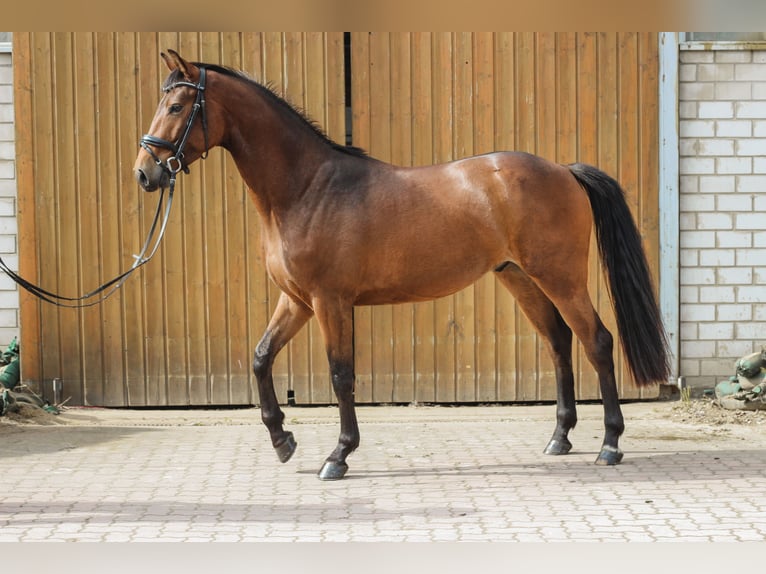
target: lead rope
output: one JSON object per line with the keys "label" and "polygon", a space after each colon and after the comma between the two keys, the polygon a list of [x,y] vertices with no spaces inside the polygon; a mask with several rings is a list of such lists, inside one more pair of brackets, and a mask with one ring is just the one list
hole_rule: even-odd
{"label": "lead rope", "polygon": [[[92,291],[79,297],[67,297],[50,292],[30,282],[11,269],[0,257],[0,269],[10,276],[18,285],[42,300],[60,307],[81,308],[93,306],[102,302],[122,286],[129,276],[152,259],[160,244],[165,232],[170,213],[177,175],[180,171],[189,172],[188,167],[184,165],[183,152],[195,118],[200,112],[205,144],[205,150],[201,159],[207,158],[208,145],[207,121],[204,96],[206,76],[206,69],[201,66],[198,84],[181,81],[167,88],[166,92],[181,84],[197,89],[196,99],[191,113],[187,120],[183,134],[176,144],[151,135],[143,135],[139,143],[169,175],[169,181],[167,201],[158,234],[150,251],[149,250],[160,220],[165,192],[164,187],[161,191],[156,213],[140,254],[133,256],[135,260],[131,268]],[[152,149],[151,145],[168,148],[174,154],[163,163]],[[90,300],[94,297],[103,293],[98,299]]]}
{"label": "lead rope", "polygon": [[[0,256],[0,269],[8,275],[22,288],[44,301],[60,307],[75,308],[81,308],[93,306],[102,302],[115,292],[138,269],[150,261],[158,249],[165,232],[171,209],[176,178],[174,173],[171,177],[164,212],[158,234],[150,251],[149,251],[153,238],[157,232],[160,217],[163,212],[163,202],[165,194],[165,189],[161,190],[157,208],[146,240],[139,255],[133,255],[135,261],[129,269],[87,294],[77,297],[69,297],[50,292],[28,281],[7,266]],[[103,293],[98,299],[90,300],[94,297]]]}

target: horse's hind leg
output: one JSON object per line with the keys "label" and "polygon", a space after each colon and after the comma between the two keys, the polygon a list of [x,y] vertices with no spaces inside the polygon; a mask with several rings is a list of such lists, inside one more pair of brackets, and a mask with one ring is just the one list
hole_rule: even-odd
{"label": "horse's hind leg", "polygon": [[581,342],[588,359],[597,372],[604,412],[605,435],[601,450],[596,460],[596,464],[614,465],[621,461],[623,454],[618,445],[619,439],[624,430],[624,421],[620,406],[614,372],[613,349],[613,337],[603,324],[592,304],[584,280],[578,281],[573,274],[569,277],[560,273],[555,276],[534,277],[535,281],[554,303],[567,323]]}
{"label": "horse's hind leg", "polygon": [[257,380],[261,407],[262,419],[270,434],[271,440],[280,461],[284,463],[290,459],[297,446],[292,433],[283,429],[284,414],[279,406],[273,385],[272,368],[276,355],[312,316],[312,310],[282,293],[268,326],[254,353],[253,370]]}
{"label": "horse's hind leg", "polygon": [[528,276],[516,265],[510,263],[495,273],[499,280],[512,294],[526,316],[543,338],[554,363],[557,387],[556,427],[552,437],[544,450],[544,454],[559,455],[568,453],[572,446],[568,437],[569,431],[575,427],[577,420],[572,363],[572,332],[552,302]]}

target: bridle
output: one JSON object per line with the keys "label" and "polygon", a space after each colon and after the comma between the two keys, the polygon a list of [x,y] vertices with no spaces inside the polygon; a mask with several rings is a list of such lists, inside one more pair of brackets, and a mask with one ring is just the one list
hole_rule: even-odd
{"label": "bridle", "polygon": [[[196,84],[188,81],[178,81],[164,88],[162,92],[167,93],[178,87],[185,86],[196,89],[196,98],[182,134],[174,143],[150,134],[143,135],[139,142],[141,147],[149,153],[157,165],[161,167],[170,177],[171,190],[175,182],[175,176],[180,171],[189,174],[189,169],[184,160],[184,151],[195,119],[200,113],[204,139],[204,151],[201,159],[206,159],[208,152],[208,134],[205,102],[206,76],[206,68],[199,66],[199,79]],[[172,154],[164,163],[157,155],[151,146],[169,149]]]}
{"label": "bridle", "polygon": [[[129,269],[92,291],[79,297],[65,297],[43,289],[25,279],[9,268],[0,256],[0,269],[10,276],[17,284],[40,299],[60,307],[78,308],[93,306],[103,301],[123,285],[129,276],[153,257],[157,250],[164,235],[170,213],[177,173],[181,171],[189,174],[189,169],[184,160],[184,152],[195,118],[200,114],[204,137],[204,151],[201,157],[205,159],[208,154],[208,133],[204,93],[205,89],[206,71],[204,67],[199,66],[200,74],[198,83],[179,81],[163,89],[166,94],[178,86],[186,86],[196,89],[196,98],[181,137],[174,143],[149,134],[142,135],[139,144],[169,176],[168,194],[161,223],[160,216],[163,212],[163,206],[166,188],[162,188],[156,212],[146,240],[139,255],[133,255],[134,263]],[[163,162],[151,148],[151,146],[169,149],[173,155]],[[159,226],[159,235],[152,241]],[[100,294],[97,300],[90,300]]]}

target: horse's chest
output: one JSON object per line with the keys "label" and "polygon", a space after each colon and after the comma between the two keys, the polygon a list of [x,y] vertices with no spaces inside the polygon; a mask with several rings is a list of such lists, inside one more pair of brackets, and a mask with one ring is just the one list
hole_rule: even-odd
{"label": "horse's chest", "polygon": [[290,254],[280,249],[267,251],[265,260],[267,272],[270,278],[282,291],[291,296],[302,301],[309,306],[311,306],[311,299],[308,288],[304,283],[299,274],[294,273],[295,265],[291,259]]}
{"label": "horse's chest", "polygon": [[287,290],[291,282],[294,283],[294,279],[289,271],[289,266],[287,260],[280,251],[266,252],[266,268],[269,276],[273,282],[283,290]]}

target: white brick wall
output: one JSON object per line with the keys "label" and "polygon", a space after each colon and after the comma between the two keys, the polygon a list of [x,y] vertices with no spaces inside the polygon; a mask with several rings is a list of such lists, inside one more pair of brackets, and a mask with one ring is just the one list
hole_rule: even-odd
{"label": "white brick wall", "polygon": [[[18,268],[16,210],[16,196],[13,93],[12,84],[12,55],[7,53],[0,53],[0,255],[11,268]],[[19,334],[19,300],[17,286],[4,274],[0,273],[0,351],[4,350],[8,343]]]}
{"label": "white brick wall", "polygon": [[691,386],[709,387],[733,374],[733,363],[741,356],[766,346],[766,51],[681,50],[679,69],[680,227],[680,373]]}

